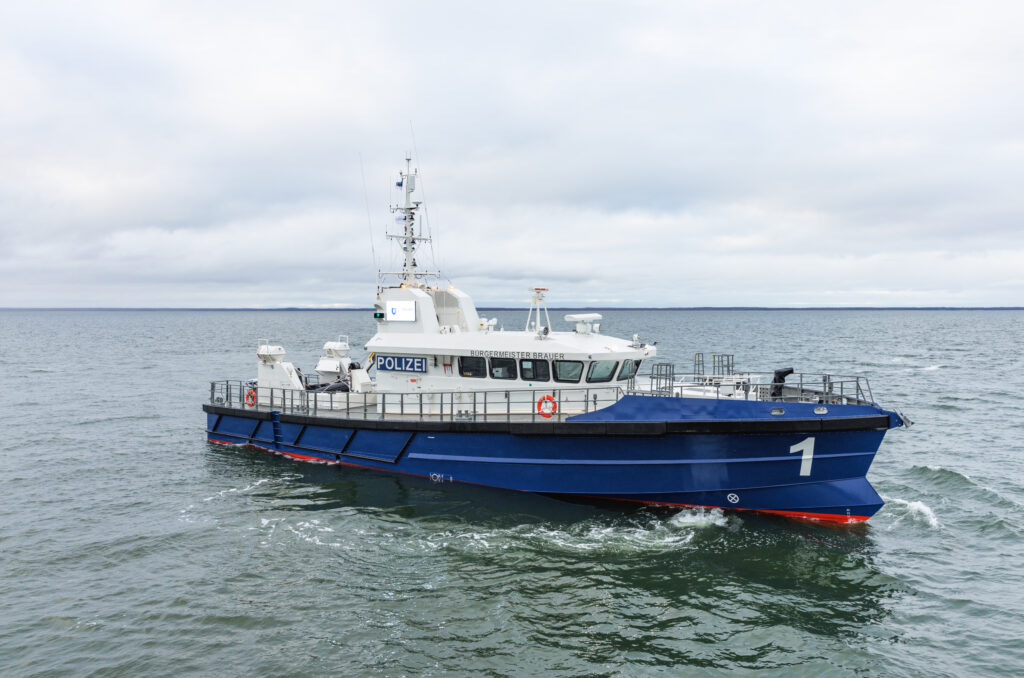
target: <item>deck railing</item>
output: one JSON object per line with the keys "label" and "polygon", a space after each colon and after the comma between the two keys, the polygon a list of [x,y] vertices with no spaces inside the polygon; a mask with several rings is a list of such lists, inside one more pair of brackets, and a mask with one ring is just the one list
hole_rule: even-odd
{"label": "deck railing", "polygon": [[799,402],[821,404],[871,404],[873,400],[867,378],[795,374],[783,382],[772,383],[773,373],[745,373],[732,375],[675,375],[670,383],[657,374],[641,376],[618,385],[566,388],[482,390],[478,391],[428,391],[399,393],[308,390],[258,387],[251,381],[232,380],[210,382],[210,404],[242,409],[355,419],[439,421],[513,421],[552,422],[608,407],[627,395],[655,397],[693,397],[776,402]]}
{"label": "deck railing", "polygon": [[335,391],[331,392],[261,387],[246,381],[211,381],[210,388],[210,403],[217,405],[259,411],[277,411],[281,413],[377,420],[462,421],[562,421],[568,417],[604,408],[618,401],[626,391],[615,385],[584,388],[514,389],[475,391],[428,391],[403,393]]}
{"label": "deck railing", "polygon": [[775,381],[775,372],[748,372],[724,375],[686,374],[682,375],[671,373],[667,378],[664,371],[655,370],[648,379],[639,379],[627,389],[630,395],[640,395],[727,398],[780,402],[800,402],[822,404],[872,404],[874,400],[868,379],[861,376],[795,373],[780,381]]}

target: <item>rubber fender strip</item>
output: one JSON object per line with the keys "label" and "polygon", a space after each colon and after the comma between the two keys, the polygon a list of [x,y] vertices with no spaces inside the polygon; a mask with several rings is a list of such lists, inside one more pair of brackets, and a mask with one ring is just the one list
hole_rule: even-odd
{"label": "rubber fender strip", "polygon": [[392,463],[396,463],[404,454],[411,443],[416,434],[411,432],[405,444],[402,447],[398,454],[392,462]]}
{"label": "rubber fender strip", "polygon": [[347,440],[345,444],[338,454],[340,455],[344,455],[349,447],[352,441],[357,435],[357,431],[353,429]]}

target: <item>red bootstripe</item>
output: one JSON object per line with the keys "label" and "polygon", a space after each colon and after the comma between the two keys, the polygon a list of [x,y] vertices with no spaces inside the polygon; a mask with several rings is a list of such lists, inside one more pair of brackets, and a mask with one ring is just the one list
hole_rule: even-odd
{"label": "red bootstripe", "polygon": [[591,495],[578,495],[594,498],[656,506],[669,506],[693,508],[715,508],[725,510],[775,514],[800,519],[826,522],[845,523],[867,521],[871,516],[848,515],[797,511],[765,509],[756,509],[728,506],[722,506],[702,505],[629,499]]}

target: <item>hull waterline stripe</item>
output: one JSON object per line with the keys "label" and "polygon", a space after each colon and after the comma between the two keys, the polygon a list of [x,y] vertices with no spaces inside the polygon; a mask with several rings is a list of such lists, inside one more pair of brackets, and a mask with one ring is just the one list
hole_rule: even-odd
{"label": "hull waterline stripe", "polygon": [[870,516],[835,514],[769,509],[744,508],[740,507],[677,503],[672,502],[650,501],[593,495],[563,495],[561,496],[580,497],[630,503],[637,503],[652,506],[665,506],[695,508],[707,508],[734,511],[741,511],[772,514],[815,521],[847,523],[852,522],[861,522],[869,520]]}
{"label": "hull waterline stripe", "polygon": [[[576,460],[571,459],[515,458],[443,455],[423,453],[410,453],[408,458],[429,461],[479,463],[558,465],[596,466],[615,465],[680,465],[699,464],[772,462],[793,460],[793,456],[730,458],[682,459],[638,459],[594,460],[590,459]],[[840,458],[872,455],[876,452],[852,452],[832,454],[816,454],[814,459]]]}

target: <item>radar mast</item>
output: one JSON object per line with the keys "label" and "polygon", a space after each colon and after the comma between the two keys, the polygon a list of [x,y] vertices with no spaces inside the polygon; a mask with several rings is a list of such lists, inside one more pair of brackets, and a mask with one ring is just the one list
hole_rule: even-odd
{"label": "radar mast", "polygon": [[419,270],[415,255],[420,242],[431,242],[429,237],[416,234],[416,223],[417,211],[423,202],[411,199],[416,186],[419,171],[411,169],[411,156],[406,156],[406,172],[400,172],[400,179],[396,182],[396,186],[403,189],[404,199],[403,204],[391,206],[391,212],[397,214],[395,221],[403,226],[403,232],[394,234],[388,233],[386,237],[400,242],[404,255],[403,271],[399,272],[387,272],[381,274],[401,276],[403,285],[419,287],[423,285],[416,280],[430,276],[439,277],[439,272]]}

